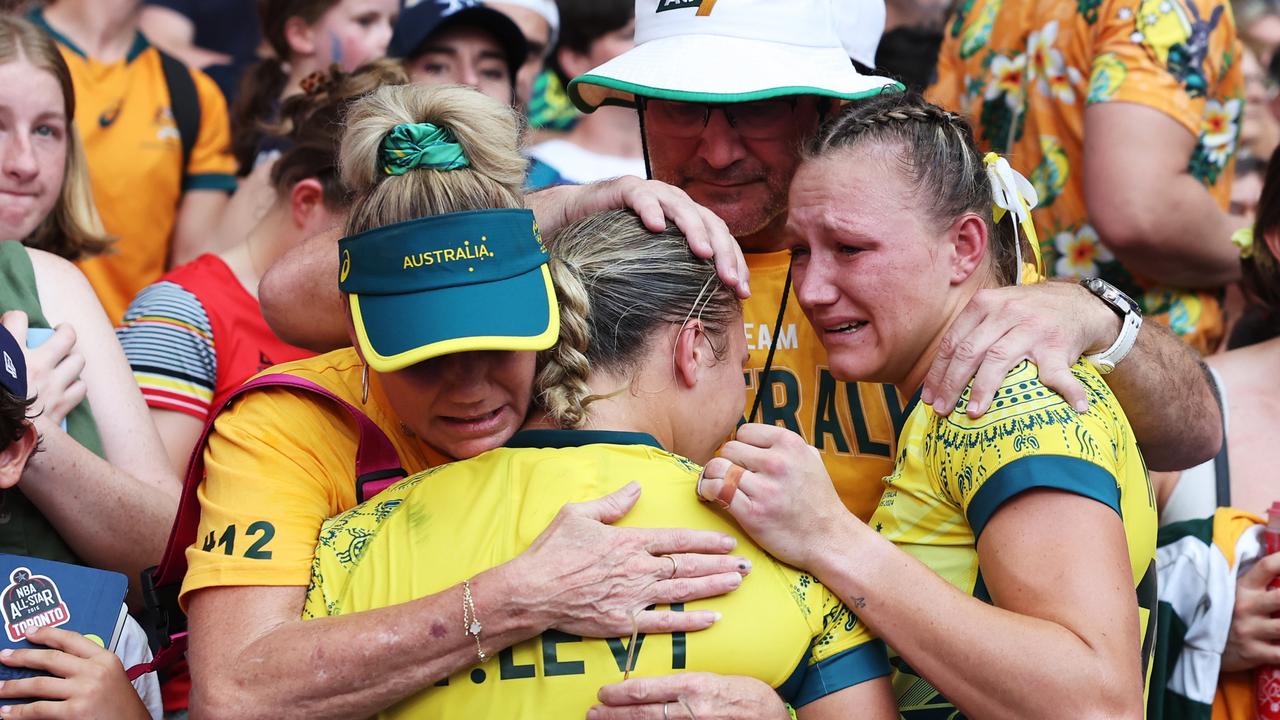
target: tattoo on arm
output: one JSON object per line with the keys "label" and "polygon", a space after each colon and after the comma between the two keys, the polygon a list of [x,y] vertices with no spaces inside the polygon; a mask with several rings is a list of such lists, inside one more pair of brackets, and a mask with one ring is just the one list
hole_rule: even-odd
{"label": "tattoo on arm", "polygon": [[855,608],[860,609],[865,608],[866,602],[864,597],[854,597],[853,600],[853,604]]}

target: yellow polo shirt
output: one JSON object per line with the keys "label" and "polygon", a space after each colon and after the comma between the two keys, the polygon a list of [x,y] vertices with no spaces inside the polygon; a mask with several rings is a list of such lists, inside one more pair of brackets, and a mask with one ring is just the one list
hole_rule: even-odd
{"label": "yellow polo shirt", "polygon": [[[235,401],[218,416],[205,449],[206,475],[198,490],[200,517],[195,544],[185,550],[189,568],[179,598],[184,607],[189,593],[206,587],[260,585],[307,586],[316,542],[323,521],[357,505],[354,464],[359,442],[358,428],[345,410],[332,401],[314,394],[289,388],[266,388],[252,391]],[[362,410],[389,438],[406,472],[414,473],[446,461],[405,429],[390,406],[376,374],[369,374],[369,400],[362,402],[361,360],[351,347],[319,356],[273,367],[266,372],[290,374],[313,381]]]}
{"label": "yellow polo shirt", "polygon": [[235,162],[230,152],[230,131],[225,101],[216,84],[200,70],[190,69],[200,106],[200,128],[186,168],[182,167],[182,144],[174,117],[158,51],[139,33],[124,60],[105,64],[88,56],[49,25],[38,9],[29,17],[56,40],[71,73],[76,96],[76,123],[84,141],[94,199],[108,233],[118,239],[107,254],[79,263],[114,324],[118,324],[135,294],[165,273],[170,253],[170,241],[183,193],[189,190],[234,191]]}

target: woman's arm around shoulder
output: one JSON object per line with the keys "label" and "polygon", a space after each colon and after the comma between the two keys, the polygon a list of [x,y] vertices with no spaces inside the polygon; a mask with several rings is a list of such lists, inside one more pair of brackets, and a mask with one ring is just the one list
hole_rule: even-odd
{"label": "woman's arm around shoulder", "polygon": [[[456,672],[477,664],[476,639],[463,633],[461,585],[456,585],[431,595],[389,607],[302,621],[307,586],[243,586],[215,586],[194,591],[188,601],[191,636],[189,658],[193,679],[192,712],[194,718],[343,718],[368,716]],[[632,508],[640,493],[634,483],[602,499],[566,506],[529,549],[513,560],[471,579],[476,616],[485,624],[481,641],[488,656],[553,627],[586,637],[619,637],[632,631],[633,615],[642,633],[705,630],[715,621],[715,612],[643,611],[645,607],[719,595],[738,587],[743,559],[725,554],[733,548],[733,539],[715,532],[608,527]],[[696,568],[669,579],[671,563],[657,553],[686,553],[682,568]]]}

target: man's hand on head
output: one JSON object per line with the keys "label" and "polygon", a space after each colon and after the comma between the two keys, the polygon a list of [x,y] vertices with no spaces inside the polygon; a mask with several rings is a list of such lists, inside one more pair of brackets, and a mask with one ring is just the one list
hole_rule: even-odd
{"label": "man's hand on head", "polygon": [[740,247],[724,222],[711,211],[693,201],[683,190],[659,181],[624,177],[580,186],[563,186],[547,189],[527,196],[526,203],[535,213],[542,232],[550,237],[565,225],[598,212],[623,208],[633,210],[651,232],[661,232],[670,224],[678,228],[686,237],[693,253],[698,257],[714,260],[718,274],[722,281],[744,299],[750,295],[747,266]]}

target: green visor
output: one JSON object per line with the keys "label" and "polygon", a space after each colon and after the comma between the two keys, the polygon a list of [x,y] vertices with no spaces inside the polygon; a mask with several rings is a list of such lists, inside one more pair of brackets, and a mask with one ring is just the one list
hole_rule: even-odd
{"label": "green visor", "polygon": [[359,346],[370,368],[388,373],[445,354],[487,350],[535,351],[549,348],[559,337],[558,307],[547,264],[549,257],[532,212],[523,208],[469,211],[426,217],[378,228],[339,240],[341,290],[347,295]]}

